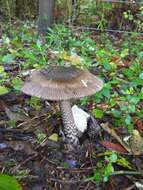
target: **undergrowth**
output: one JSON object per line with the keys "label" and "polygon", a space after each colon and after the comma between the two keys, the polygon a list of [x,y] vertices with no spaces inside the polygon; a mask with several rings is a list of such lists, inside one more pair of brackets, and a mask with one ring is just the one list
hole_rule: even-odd
{"label": "undergrowth", "polygon": [[[133,33],[129,35],[127,34],[120,36],[112,35],[103,33],[99,35],[93,33],[80,31],[67,28],[64,24],[56,25],[49,31],[44,40],[37,35],[34,25],[28,24],[19,24],[16,26],[11,26],[10,30],[5,27],[5,33],[1,35],[0,44],[1,51],[0,54],[0,96],[12,90],[16,90],[18,92],[21,88],[26,72],[34,68],[40,68],[45,67],[51,64],[55,64],[64,65],[65,63],[72,64],[85,68],[85,67],[95,72],[104,82],[104,86],[102,90],[95,95],[81,100],[81,104],[91,110],[95,118],[103,120],[103,118],[109,120],[113,127],[123,127],[128,129],[129,133],[135,128],[135,118],[141,121],[143,112],[143,43],[141,43],[142,37],[137,34]],[[113,167],[112,164],[120,158],[115,154],[110,154],[104,159],[108,161],[107,168],[102,173],[105,182],[113,171]],[[95,178],[98,178],[97,171]],[[100,171],[100,167],[96,170]],[[34,106],[34,103],[30,103]]]}

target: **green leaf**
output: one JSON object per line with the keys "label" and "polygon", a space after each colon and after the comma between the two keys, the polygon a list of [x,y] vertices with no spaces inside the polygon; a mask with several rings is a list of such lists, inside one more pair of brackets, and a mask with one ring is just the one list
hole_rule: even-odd
{"label": "green leaf", "polygon": [[98,184],[100,182],[102,177],[99,171],[97,169],[94,174],[94,178],[93,178]]}
{"label": "green leaf", "polygon": [[51,136],[50,135],[48,139],[56,142],[58,141],[58,134],[57,133],[53,133]]}
{"label": "green leaf", "polygon": [[143,71],[141,74],[140,72],[139,78],[142,79],[143,79]]}
{"label": "green leaf", "polygon": [[103,112],[102,110],[98,109],[93,109],[92,111],[93,115],[97,118],[102,118],[104,113]]}
{"label": "green leaf", "polygon": [[42,42],[38,39],[36,43],[37,46],[40,50],[42,46]]}
{"label": "green leaf", "polygon": [[143,86],[143,82],[141,78],[140,80],[139,76],[138,78],[133,79],[131,83],[130,82],[130,86],[136,86],[140,85]]}
{"label": "green leaf", "polygon": [[118,158],[116,153],[112,153],[110,157],[110,161],[112,162],[116,162]]}
{"label": "green leaf", "polygon": [[134,105],[128,105],[128,112],[131,113],[135,113],[136,111],[136,106]]}
{"label": "green leaf", "polygon": [[12,81],[12,85],[14,89],[20,91],[23,85],[23,81],[19,79],[14,78]]}
{"label": "green leaf", "polygon": [[132,103],[136,105],[140,100],[140,98],[135,96],[133,97],[134,96],[130,96],[128,99],[130,103]]}
{"label": "green leaf", "polygon": [[125,123],[128,125],[130,125],[132,120],[131,116],[128,114],[125,119]]}
{"label": "green leaf", "polygon": [[121,112],[121,111],[114,109],[112,109],[111,112],[112,113],[114,117],[120,118],[122,113]]}
{"label": "green leaf", "polygon": [[120,155],[119,156],[119,157],[116,163],[121,166],[124,167],[128,168],[129,169],[133,169],[130,162],[125,158]]}
{"label": "green leaf", "polygon": [[110,97],[110,90],[108,88],[104,87],[101,91],[102,95],[108,98]]}
{"label": "green leaf", "polygon": [[2,95],[8,93],[9,91],[6,87],[2,86],[0,86],[0,95]]}
{"label": "green leaf", "polygon": [[6,63],[10,63],[14,60],[15,56],[11,54],[8,54],[4,56],[3,55],[2,62]]}
{"label": "green leaf", "polygon": [[122,58],[126,57],[129,53],[129,49],[123,49],[121,53],[121,58]]}
{"label": "green leaf", "polygon": [[138,53],[138,56],[140,60],[143,60],[143,51],[142,51]]}
{"label": "green leaf", "polygon": [[6,175],[0,175],[0,190],[22,190],[21,186],[20,186],[16,180],[16,179],[13,178],[13,177]]}
{"label": "green leaf", "polygon": [[109,163],[105,169],[104,174],[104,180],[105,182],[108,181],[109,176],[114,172],[114,169],[111,162],[109,162]]}
{"label": "green leaf", "polygon": [[108,71],[112,69],[111,63],[110,65],[108,62],[104,62],[103,64],[104,68]]}
{"label": "green leaf", "polygon": [[6,72],[4,70],[4,67],[2,66],[0,66],[0,73]]}

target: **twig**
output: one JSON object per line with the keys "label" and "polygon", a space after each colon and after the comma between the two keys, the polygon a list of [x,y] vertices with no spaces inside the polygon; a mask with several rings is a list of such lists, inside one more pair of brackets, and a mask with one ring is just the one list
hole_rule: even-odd
{"label": "twig", "polygon": [[133,184],[134,185],[132,185],[129,187],[124,190],[131,190],[135,188],[137,186]]}
{"label": "twig", "polygon": [[143,171],[127,171],[119,170],[121,171],[116,171],[111,174],[113,175],[136,175],[143,176]]}
{"label": "twig", "polygon": [[49,180],[61,183],[68,184],[73,184],[78,183],[85,182],[85,180],[62,180],[53,178],[49,178],[46,180]]}
{"label": "twig", "polygon": [[70,172],[75,173],[82,173],[92,171],[96,168],[95,167],[81,168],[68,168],[60,167],[55,168],[57,169],[66,170],[70,170]]}
{"label": "twig", "polygon": [[28,120],[21,123],[16,127],[20,127],[27,124],[32,122],[33,121],[37,119],[40,119],[42,117],[47,116],[47,114],[41,114],[43,115],[39,115],[32,118],[29,118]]}
{"label": "twig", "polygon": [[14,174],[21,166],[25,165],[25,164],[38,156],[38,153],[33,154],[35,155],[31,155],[25,160],[13,168],[12,171]]}
{"label": "twig", "polygon": [[106,28],[102,30],[94,27],[86,26],[71,26],[71,28],[73,28],[75,30],[88,30],[97,31],[101,32],[99,31],[106,32],[110,32],[119,33],[123,33],[130,34],[135,33],[142,36],[143,34],[143,32],[131,31],[120,30],[106,29]]}
{"label": "twig", "polygon": [[126,1],[118,0],[101,0],[97,2],[111,3],[117,3],[130,4],[135,4],[133,5],[138,4],[143,4],[143,2],[135,1],[128,1],[124,0]]}
{"label": "twig", "polygon": [[8,123],[8,121],[6,121],[2,120],[1,122],[0,120],[0,125],[4,125]]}

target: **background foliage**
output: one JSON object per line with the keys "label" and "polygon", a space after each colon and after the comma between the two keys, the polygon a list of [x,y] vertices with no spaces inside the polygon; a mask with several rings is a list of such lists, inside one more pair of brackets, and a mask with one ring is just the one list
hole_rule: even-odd
{"label": "background foliage", "polygon": [[[107,28],[114,29],[131,30],[142,31],[143,27],[143,4],[129,3],[120,3],[102,2],[98,0],[97,1],[93,0],[78,0],[74,1],[74,4],[72,4],[72,0],[57,0],[56,3],[55,16],[56,20],[69,22],[69,20],[77,24],[80,24],[96,26],[96,28],[100,29]],[[16,17],[17,17],[21,19],[37,19],[38,13],[38,0],[0,0],[0,7],[1,7],[0,11],[1,19],[5,20],[6,19],[12,20]]]}

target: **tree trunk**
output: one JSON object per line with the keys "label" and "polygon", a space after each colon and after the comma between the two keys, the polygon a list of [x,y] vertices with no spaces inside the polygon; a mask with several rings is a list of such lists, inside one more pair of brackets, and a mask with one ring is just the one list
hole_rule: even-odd
{"label": "tree trunk", "polygon": [[45,33],[46,31],[47,33],[48,28],[51,28],[54,21],[54,14],[55,0],[39,0],[39,12],[38,27],[39,32]]}

